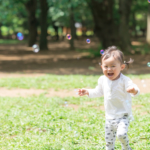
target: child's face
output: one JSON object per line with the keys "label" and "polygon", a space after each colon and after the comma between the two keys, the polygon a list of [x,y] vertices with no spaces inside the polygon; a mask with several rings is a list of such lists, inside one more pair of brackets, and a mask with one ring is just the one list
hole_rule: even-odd
{"label": "child's face", "polygon": [[111,80],[115,80],[119,78],[120,76],[120,72],[125,68],[125,64],[123,64],[121,65],[119,61],[113,57],[111,55],[111,57],[105,60],[102,60],[102,64],[101,67],[105,76],[109,78]]}

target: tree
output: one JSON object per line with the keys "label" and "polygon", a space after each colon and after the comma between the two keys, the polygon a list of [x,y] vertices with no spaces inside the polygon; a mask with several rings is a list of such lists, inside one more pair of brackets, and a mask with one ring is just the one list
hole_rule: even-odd
{"label": "tree", "polygon": [[48,5],[47,0],[40,0],[40,7],[41,11],[40,20],[41,33],[40,38],[40,49],[43,50],[48,50],[47,41],[47,27],[48,27],[47,23],[48,9],[49,9]]}
{"label": "tree", "polygon": [[79,22],[80,23],[85,22],[86,27],[90,29],[94,27],[93,18],[91,12],[91,11],[87,5],[87,4],[86,0],[60,0],[62,1],[57,1],[53,2],[53,6],[49,9],[49,14],[52,18],[52,21],[54,21],[56,26],[62,27],[63,26],[64,26],[71,29],[71,33],[72,39],[69,41],[70,45],[70,49],[73,50],[74,48],[73,44],[76,37],[76,33],[75,22]]}
{"label": "tree", "polygon": [[147,17],[146,18],[148,7],[149,5],[147,1],[133,0],[131,1],[133,1],[131,7],[131,11],[130,16],[131,14],[130,21],[130,30],[131,28],[136,38],[138,38],[138,33],[140,30],[143,31],[143,35],[145,36]]}
{"label": "tree", "polygon": [[92,0],[88,1],[89,6],[91,9],[93,17],[95,24],[95,32],[97,36],[102,43],[102,45],[105,49],[106,48],[111,45],[117,44],[117,40],[118,34],[117,25],[115,23],[113,14],[114,0],[108,1],[109,0],[102,1],[104,0]]}
{"label": "tree", "polygon": [[[36,12],[36,1],[38,0],[13,0],[11,1],[7,0],[4,2],[7,7],[9,6],[11,8],[7,10],[7,12],[8,14],[5,20],[10,21],[7,24],[8,27],[10,23],[11,25],[11,27],[14,31],[16,35],[16,32],[21,32],[20,30],[21,28],[22,32],[27,29],[29,31],[28,38],[28,46],[33,46],[31,45],[35,44],[37,36],[37,20],[35,16]],[[28,20],[28,24],[27,26],[27,22]],[[12,17],[9,17],[10,16]],[[4,24],[4,21],[3,22]]]}
{"label": "tree", "polygon": [[146,40],[149,45],[150,45],[150,4],[148,4],[148,8],[147,19],[147,35]]}
{"label": "tree", "polygon": [[119,0],[119,8],[120,18],[119,33],[120,40],[119,45],[121,48],[122,49],[126,51],[130,51],[131,49],[131,42],[129,32],[129,22],[130,10],[132,2],[132,0]]}
{"label": "tree", "polygon": [[[101,42],[102,42],[102,46],[105,48],[109,47],[107,46],[115,45],[119,46],[121,49],[125,51],[130,49],[130,40],[128,32],[128,25],[124,25],[127,24],[128,24],[128,19],[130,12],[126,12],[129,11],[130,11],[130,5],[128,5],[128,0],[127,1],[121,0],[118,2],[120,3],[119,8],[115,8],[115,4],[118,3],[114,0],[108,1],[110,0],[89,0],[88,3],[88,4],[91,9],[95,24],[95,28],[96,34]],[[128,37],[128,40],[127,40],[123,37]],[[121,32],[122,30],[123,28],[123,32]]]}
{"label": "tree", "polygon": [[70,20],[71,36],[72,36],[72,37],[70,41],[70,49],[73,50],[75,49],[74,45],[75,33],[75,29],[76,31],[75,26],[74,13],[74,8],[73,7],[72,2],[73,1],[69,0],[70,6],[70,10],[69,8],[70,16],[69,14]]}
{"label": "tree", "polygon": [[[27,15],[23,5],[19,3],[15,0],[12,1],[8,0],[2,1],[4,0],[0,0],[0,6],[1,4],[0,11],[1,16],[0,19],[0,27],[3,26],[5,26],[10,29],[13,30],[13,33],[17,32],[21,32],[16,29],[19,28],[17,29],[20,30],[20,28],[21,26],[26,24],[26,18],[21,17],[24,16],[26,17]],[[0,30],[0,35],[2,38],[1,31],[1,27]],[[16,5],[15,6],[15,7],[12,6]],[[15,32],[15,28],[16,30]],[[25,26],[24,27],[25,29]]]}
{"label": "tree", "polygon": [[37,20],[35,14],[36,16],[36,10],[37,0],[30,0],[26,2],[25,5],[26,8],[28,12],[28,19],[29,29],[29,33],[28,46],[31,46],[35,44],[36,43],[37,35]]}

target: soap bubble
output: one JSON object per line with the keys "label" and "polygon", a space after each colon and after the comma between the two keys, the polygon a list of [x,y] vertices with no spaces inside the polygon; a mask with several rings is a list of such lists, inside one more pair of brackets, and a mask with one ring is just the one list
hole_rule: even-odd
{"label": "soap bubble", "polygon": [[18,40],[23,40],[24,38],[23,34],[20,32],[18,32],[17,35]]}
{"label": "soap bubble", "polygon": [[78,135],[77,131],[74,131],[75,136],[79,136]]}
{"label": "soap bubble", "polygon": [[39,128],[39,132],[42,132],[41,128]]}
{"label": "soap bubble", "polygon": [[146,87],[146,84],[143,84],[143,87]]}
{"label": "soap bubble", "polygon": [[89,45],[90,41],[91,43],[90,39],[86,39],[86,41]]}
{"label": "soap bubble", "polygon": [[72,129],[69,125],[69,131],[73,130]]}
{"label": "soap bubble", "polygon": [[100,54],[104,55],[102,54],[104,54],[104,50],[100,50]]}
{"label": "soap bubble", "polygon": [[18,40],[23,40],[24,37],[22,36],[23,37],[18,37]]}
{"label": "soap bubble", "polygon": [[147,66],[150,67],[150,62],[149,63],[148,61]]}
{"label": "soap bubble", "polygon": [[33,47],[33,52],[38,53],[39,51],[40,50],[38,45],[36,44],[35,44],[31,47]]}
{"label": "soap bubble", "polygon": [[66,107],[68,106],[68,103],[66,101],[64,102]]}
{"label": "soap bubble", "polygon": [[69,40],[71,40],[71,38],[72,38],[70,34],[67,34],[66,38]]}

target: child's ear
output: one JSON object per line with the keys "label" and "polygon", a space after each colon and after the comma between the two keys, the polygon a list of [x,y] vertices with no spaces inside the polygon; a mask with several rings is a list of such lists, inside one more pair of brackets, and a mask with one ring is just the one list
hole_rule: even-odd
{"label": "child's ear", "polygon": [[125,65],[124,63],[121,67],[122,70],[124,70],[126,66]]}

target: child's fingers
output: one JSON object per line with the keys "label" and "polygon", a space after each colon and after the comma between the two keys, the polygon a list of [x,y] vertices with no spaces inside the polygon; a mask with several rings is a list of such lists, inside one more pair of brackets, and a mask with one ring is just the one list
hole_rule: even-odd
{"label": "child's fingers", "polygon": [[126,89],[127,92],[134,91],[134,87],[131,87],[129,88]]}
{"label": "child's fingers", "polygon": [[87,91],[83,88],[83,89],[80,90],[83,92]]}
{"label": "child's fingers", "polygon": [[78,95],[80,96],[84,96],[86,91],[86,89],[82,88],[83,89],[78,89]]}
{"label": "child's fingers", "polygon": [[80,89],[78,89],[78,92],[82,90]]}
{"label": "child's fingers", "polygon": [[82,96],[82,89],[78,89],[78,95],[81,96]]}
{"label": "child's fingers", "polygon": [[134,93],[135,91],[134,87],[131,87],[125,90],[129,93]]}
{"label": "child's fingers", "polygon": [[78,89],[78,93],[81,93],[81,89]]}

